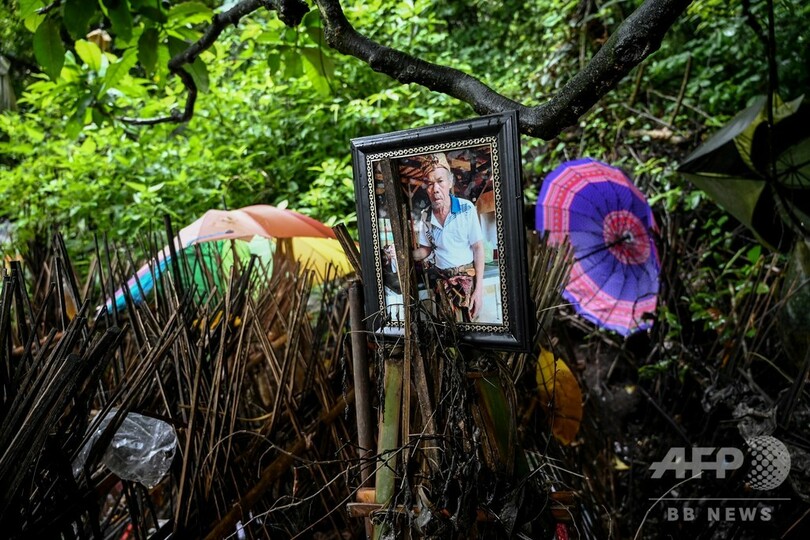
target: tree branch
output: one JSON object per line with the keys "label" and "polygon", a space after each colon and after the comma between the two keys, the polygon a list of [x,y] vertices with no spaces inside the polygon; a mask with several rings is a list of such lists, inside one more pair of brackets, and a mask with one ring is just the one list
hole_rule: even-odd
{"label": "tree branch", "polygon": [[742,10],[748,25],[752,30],[757,38],[767,51],[768,48],[768,39],[762,29],[751,8],[750,0],[742,0]]}
{"label": "tree branch", "polygon": [[[692,0],[647,0],[624,21],[585,67],[578,73],[548,102],[537,106],[528,106],[504,96],[474,77],[456,69],[431,63],[373,41],[356,30],[347,19],[338,0],[315,0],[322,16],[327,43],[335,50],[362,60],[376,71],[388,75],[404,84],[415,83],[434,91],[447,94],[471,105],[478,114],[491,114],[513,109],[518,111],[521,132],[544,139],[554,138],[565,128],[575,124],[579,118],[620,82],[631,70],[659,48],[664,35]],[[185,107],[182,113],[174,111],[168,116],[153,118],[121,118],[126,122],[139,125],[151,125],[170,122],[177,123],[187,122],[192,117],[197,96],[197,87],[183,66],[194,62],[201,53],[211,47],[227,26],[236,24],[245,16],[263,7],[276,10],[280,19],[290,27],[298,26],[308,9],[303,0],[242,0],[231,9],[215,16],[201,38],[169,61],[170,72],[178,76],[188,91]]]}
{"label": "tree branch", "polygon": [[42,71],[40,67],[35,63],[28,60],[0,50],[0,56],[4,56],[8,60],[9,60],[14,69],[19,70],[25,70],[31,73],[41,73]]}
{"label": "tree branch", "polygon": [[498,93],[474,77],[455,69],[426,62],[403,52],[379,44],[356,31],[346,18],[338,0],[315,0],[323,19],[327,43],[339,52],[362,59],[374,70],[388,75],[404,84],[415,83],[456,98],[470,104],[478,114],[489,114],[514,109],[519,112],[520,128],[523,133],[545,139],[553,138],[566,127],[572,125],[600,99],[611,90],[636,66],[659,48],[663,36],[692,0],[647,0],[625,20],[585,67],[576,75],[547,103],[532,107],[521,104]]}
{"label": "tree branch", "polygon": [[167,116],[148,118],[137,118],[123,117],[118,120],[134,125],[154,125],[164,123],[181,123],[189,121],[193,115],[195,105],[198,93],[197,87],[189,73],[184,69],[184,65],[193,63],[201,53],[210,48],[229,25],[236,26],[241,19],[263,7],[268,10],[275,9],[280,20],[290,27],[297,26],[309,9],[303,0],[243,0],[227,11],[215,15],[200,39],[193,43],[187,48],[169,60],[168,65],[170,72],[179,77],[187,90],[186,102],[182,113],[174,110]]}
{"label": "tree branch", "polygon": [[45,15],[57,8],[61,6],[62,0],[55,0],[50,4],[36,10],[36,13],[40,15]]}

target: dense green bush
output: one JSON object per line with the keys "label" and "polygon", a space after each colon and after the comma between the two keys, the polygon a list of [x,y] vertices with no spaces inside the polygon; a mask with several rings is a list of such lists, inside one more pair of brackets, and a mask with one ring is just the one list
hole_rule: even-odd
{"label": "dense green bush", "polygon": [[[262,12],[227,32],[191,71],[201,88],[194,118],[187,124],[134,127],[119,118],[159,116],[184,106],[185,92],[177,79],[169,76],[165,65],[172,48],[197,37],[213,11],[200,1],[175,4],[161,19],[140,14],[128,22],[113,19],[114,47],[106,54],[65,24],[76,41],[55,81],[42,74],[31,75],[20,99],[20,112],[0,114],[0,195],[6,202],[4,217],[14,223],[17,249],[47,227],[58,226],[78,237],[95,230],[121,240],[158,225],[164,213],[184,225],[210,207],[237,207],[254,203],[288,204],[331,224],[341,220],[352,224],[354,212],[349,149],[350,138],[473,116],[469,106],[414,85],[404,86],[324,47],[317,12],[311,12],[297,29],[286,28],[272,13]],[[756,94],[767,90],[767,65],[763,46],[749,25],[740,6],[711,0],[694,3],[665,39],[662,49],[572,127],[551,141],[523,138],[527,202],[532,202],[541,178],[561,162],[584,154],[625,166],[654,197],[661,193],[689,195],[691,190],[674,173],[674,165],[710,130],[721,124]],[[346,2],[346,14],[358,28],[405,51],[470,72],[508,96],[531,105],[543,102],[589,59],[638,1],[599,4],[569,0],[429,2],[425,1],[377,2]],[[802,23],[810,8],[792,3],[776,3],[781,93],[791,98],[807,86],[807,33]],[[20,34],[14,43],[27,43],[43,19],[35,10],[42,2],[30,0],[18,4],[24,20],[8,27]],[[655,139],[654,132],[664,127],[683,140],[680,145]],[[677,115],[673,117],[689,57],[692,65]],[[764,3],[754,3],[752,15],[765,28]],[[88,15],[91,24],[101,13]]]}

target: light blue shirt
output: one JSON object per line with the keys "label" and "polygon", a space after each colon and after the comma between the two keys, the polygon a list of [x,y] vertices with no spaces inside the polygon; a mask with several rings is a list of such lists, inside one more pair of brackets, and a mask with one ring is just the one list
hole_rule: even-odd
{"label": "light blue shirt", "polygon": [[[451,211],[445,221],[444,225],[440,224],[430,208],[423,211],[418,232],[420,246],[430,247],[433,251],[435,265],[441,269],[452,268],[473,262],[472,245],[482,240],[483,236],[477,210],[473,203],[468,200],[451,196]],[[431,216],[428,224],[427,214]]]}

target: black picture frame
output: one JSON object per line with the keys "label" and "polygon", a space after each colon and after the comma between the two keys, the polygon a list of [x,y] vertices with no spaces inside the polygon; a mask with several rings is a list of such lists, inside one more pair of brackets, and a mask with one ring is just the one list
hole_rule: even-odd
{"label": "black picture frame", "polygon": [[[426,187],[420,187],[419,175],[425,173],[417,165],[432,155],[443,153],[456,180],[451,193],[474,204],[481,225],[485,259],[483,308],[475,320],[456,324],[461,343],[496,350],[529,352],[534,331],[532,327],[533,310],[529,292],[523,207],[517,111],[512,111],[456,122],[357,138],[351,140],[366,315],[369,329],[380,339],[400,338],[405,334],[401,317],[402,296],[397,297],[397,279],[391,280],[390,254],[393,236],[386,225],[390,226],[381,170],[382,161],[387,159],[398,172],[410,215],[404,217],[410,220],[415,248],[419,245],[417,229],[428,224],[416,222],[421,211],[422,221],[430,210]],[[422,286],[419,299],[429,301],[431,291]]]}

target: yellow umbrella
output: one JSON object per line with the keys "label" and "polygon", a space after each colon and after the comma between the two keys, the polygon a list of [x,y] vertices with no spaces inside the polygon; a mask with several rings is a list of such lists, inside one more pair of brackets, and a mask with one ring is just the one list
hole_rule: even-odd
{"label": "yellow umbrella", "polygon": [[316,275],[316,282],[321,281],[327,277],[328,267],[333,266],[332,273],[329,277],[336,277],[334,273],[341,277],[352,273],[353,269],[340,244],[336,239],[330,238],[306,237],[295,237],[287,239],[277,239],[277,243],[289,242],[292,250],[292,258],[300,262],[304,268],[314,271]]}

